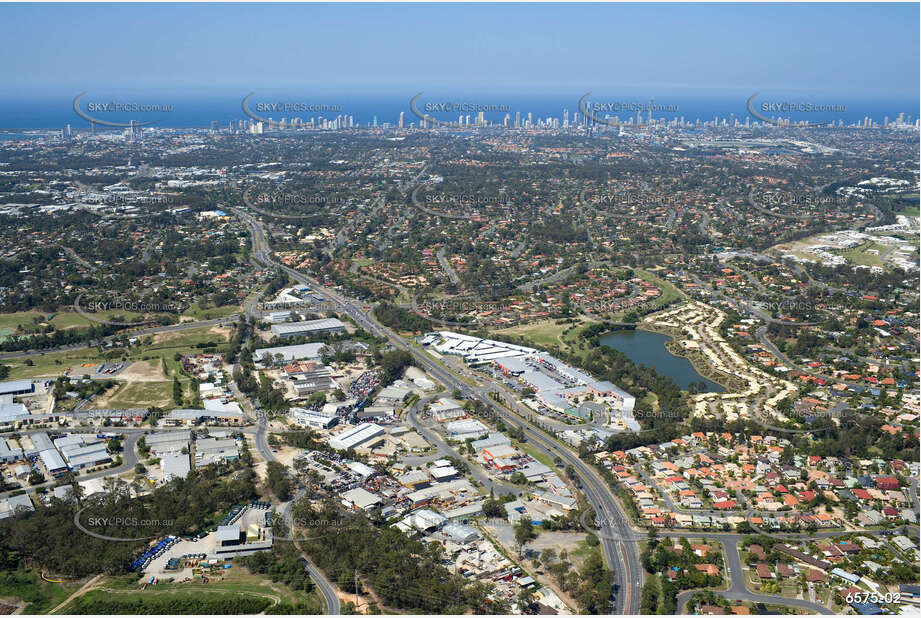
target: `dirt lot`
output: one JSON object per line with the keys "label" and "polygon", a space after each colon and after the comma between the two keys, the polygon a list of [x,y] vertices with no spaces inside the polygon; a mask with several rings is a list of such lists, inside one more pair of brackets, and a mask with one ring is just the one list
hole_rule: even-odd
{"label": "dirt lot", "polygon": [[[539,535],[524,547],[538,552],[551,548],[558,554],[565,549],[569,555],[569,559],[573,564],[575,569],[581,567],[584,557],[576,551],[587,535],[583,533],[548,531],[537,528]],[[517,552],[514,529],[511,524],[491,521],[485,527],[489,533],[499,540],[506,549],[513,555]]]}
{"label": "dirt lot", "polygon": [[98,397],[93,400],[93,407],[97,409],[108,408],[141,408],[153,406],[165,407],[169,406],[172,399],[171,383],[165,380],[158,381],[151,380],[133,380],[129,382],[123,382],[108,392]]}
{"label": "dirt lot", "polygon": [[156,382],[168,380],[168,377],[163,374],[161,364],[150,361],[136,361],[117,374],[114,378],[132,382]]}

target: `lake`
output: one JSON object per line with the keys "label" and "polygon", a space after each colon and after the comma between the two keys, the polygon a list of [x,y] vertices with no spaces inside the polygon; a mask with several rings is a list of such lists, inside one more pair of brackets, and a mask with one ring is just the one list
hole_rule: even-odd
{"label": "lake", "polygon": [[707,385],[703,392],[725,392],[723,387],[699,374],[690,361],[683,357],[673,356],[664,345],[672,338],[658,333],[640,330],[623,330],[607,334],[600,339],[601,344],[622,352],[635,363],[655,368],[657,372],[670,378],[680,386],[683,390],[687,390],[690,384],[702,381]]}

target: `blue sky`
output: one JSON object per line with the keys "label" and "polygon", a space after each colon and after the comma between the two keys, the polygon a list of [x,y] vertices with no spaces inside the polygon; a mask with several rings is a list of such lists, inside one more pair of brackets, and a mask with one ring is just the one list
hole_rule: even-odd
{"label": "blue sky", "polygon": [[0,20],[6,24],[0,43],[0,87],[10,97],[115,86],[209,92],[297,85],[341,91],[406,92],[407,88],[461,87],[465,90],[504,91],[598,90],[615,87],[695,90],[734,89],[748,91],[772,89],[880,94],[897,92],[919,94],[919,4],[822,4],[409,4],[389,5],[377,4],[0,4]]}

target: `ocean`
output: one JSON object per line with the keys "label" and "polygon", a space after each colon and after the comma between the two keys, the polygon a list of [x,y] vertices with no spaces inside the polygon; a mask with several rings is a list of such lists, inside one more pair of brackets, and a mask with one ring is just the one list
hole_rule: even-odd
{"label": "ocean", "polygon": [[[231,121],[247,119],[240,104],[249,92],[242,90],[234,93],[203,95],[166,94],[154,91],[120,94],[112,90],[86,93],[80,100],[80,109],[96,119],[125,123],[152,121],[153,125],[164,128],[209,127],[214,120],[223,128]],[[402,111],[407,125],[421,121],[411,110],[410,101],[419,91],[404,94],[350,94],[265,91],[254,93],[247,105],[257,115],[276,120],[299,117],[303,122],[321,116],[328,119],[351,115],[359,126],[367,126],[373,123],[396,125]],[[688,122],[735,118],[743,122],[750,114],[745,104],[753,92],[607,92],[592,92],[587,100],[597,117],[617,116],[622,120],[636,117],[636,109],[646,118],[652,101],[653,117],[670,119],[683,117]],[[753,103],[756,110],[769,117],[781,116],[817,122],[842,121],[846,124],[861,122],[867,117],[880,124],[886,117],[893,123],[901,112],[914,121],[919,115],[919,99],[910,95],[860,96],[790,93],[761,93]],[[571,122],[585,92],[551,94],[438,92],[428,89],[416,102],[417,109],[441,121],[457,121],[459,113],[475,118],[480,109],[491,123],[502,123],[506,113],[514,123],[517,112],[524,123],[530,112],[533,122],[550,117],[562,120],[567,109]],[[60,130],[69,124],[75,129],[88,129],[91,122],[74,112],[73,103],[76,91],[40,97],[0,98],[0,128],[7,131],[46,129]],[[774,112],[770,106],[776,103],[821,105],[825,111]],[[118,111],[110,111],[113,102],[120,107]]]}

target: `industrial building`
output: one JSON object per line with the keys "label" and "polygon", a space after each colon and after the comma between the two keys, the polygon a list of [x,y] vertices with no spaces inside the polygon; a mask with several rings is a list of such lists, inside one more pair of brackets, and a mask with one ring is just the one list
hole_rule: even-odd
{"label": "industrial building", "polygon": [[204,438],[196,441],[195,448],[195,464],[197,469],[215,463],[219,464],[239,459],[239,452],[236,440],[230,439]]}
{"label": "industrial building", "polygon": [[337,334],[345,331],[345,324],[336,318],[324,318],[322,319],[274,325],[270,329],[273,335],[282,339],[303,336],[311,336],[329,334]]}
{"label": "industrial building", "polygon": [[312,370],[307,370],[291,375],[295,392],[298,397],[302,397],[307,396],[315,392],[330,390],[336,386],[332,376],[332,371],[327,367],[322,365]]}
{"label": "industrial building", "polygon": [[11,496],[5,499],[0,499],[0,519],[5,519],[17,514],[18,512],[35,511],[34,506],[30,498],[26,493],[25,495]]}
{"label": "industrial building", "polygon": [[29,420],[31,415],[26,406],[20,403],[12,404],[0,404],[0,426],[5,427],[17,426]]}
{"label": "industrial building", "polygon": [[60,447],[60,451],[67,463],[69,468],[73,470],[78,470],[108,463],[112,461],[111,457],[107,451],[105,442],[100,441],[98,442],[87,442],[79,444],[72,444]]}
{"label": "industrial building", "polygon": [[314,411],[296,407],[289,408],[289,415],[293,421],[302,426],[324,429],[329,429],[338,423],[338,416],[327,416],[315,413]]}
{"label": "industrial building", "polygon": [[3,438],[0,438],[0,463],[6,463],[15,461],[21,458],[21,449],[13,446],[9,441]]}
{"label": "industrial building", "polygon": [[468,439],[479,439],[489,434],[489,429],[481,422],[475,419],[465,419],[463,420],[452,421],[445,424],[444,428],[448,436],[459,441],[464,441]]}
{"label": "industrial building", "polygon": [[23,437],[20,441],[24,455],[28,456],[32,455],[36,455],[42,451],[54,448],[54,444],[46,432],[36,432]]}
{"label": "industrial building", "polygon": [[326,344],[322,343],[308,343],[297,345],[272,347],[255,350],[253,357],[256,362],[263,363],[272,363],[279,359],[283,362],[289,362],[297,360],[319,361]]}
{"label": "industrial building", "polygon": [[39,452],[39,456],[47,472],[51,475],[57,477],[67,471],[67,466],[63,459],[58,451],[52,448]]}
{"label": "industrial building", "polygon": [[381,499],[376,495],[360,487],[342,493],[341,498],[343,505],[350,508],[367,511],[372,509],[381,503]]}
{"label": "industrial building", "polygon": [[170,453],[161,457],[160,463],[163,474],[163,481],[167,482],[174,478],[185,478],[191,469],[189,455],[181,453]]}
{"label": "industrial building", "polygon": [[144,439],[152,454],[159,456],[169,453],[181,452],[183,448],[188,449],[191,438],[191,431],[168,431],[145,435]]}
{"label": "industrial building", "polygon": [[170,412],[163,420],[164,424],[168,426],[190,426],[202,423],[214,423],[237,426],[242,424],[247,420],[242,411],[214,411],[206,409],[177,409]]}
{"label": "industrial building", "polygon": [[455,420],[467,416],[463,410],[460,403],[450,398],[442,397],[430,405],[431,412],[435,420],[440,423]]}
{"label": "industrial building", "polygon": [[333,448],[339,450],[347,450],[351,448],[370,448],[382,440],[386,429],[374,423],[366,423],[351,428],[336,436],[329,441],[329,445]]}
{"label": "industrial building", "polygon": [[0,396],[7,395],[25,395],[34,393],[35,389],[33,381],[29,379],[21,379],[12,381],[0,382]]}
{"label": "industrial building", "polygon": [[590,395],[619,410],[627,427],[637,432],[641,428],[632,415],[636,398],[610,382],[598,380],[550,355],[532,348],[445,331],[426,334],[422,341],[423,345],[430,345],[439,353],[460,355],[470,365],[490,365],[502,375],[534,390],[537,401],[551,410],[584,419],[591,413],[591,408],[575,403],[576,398]]}

